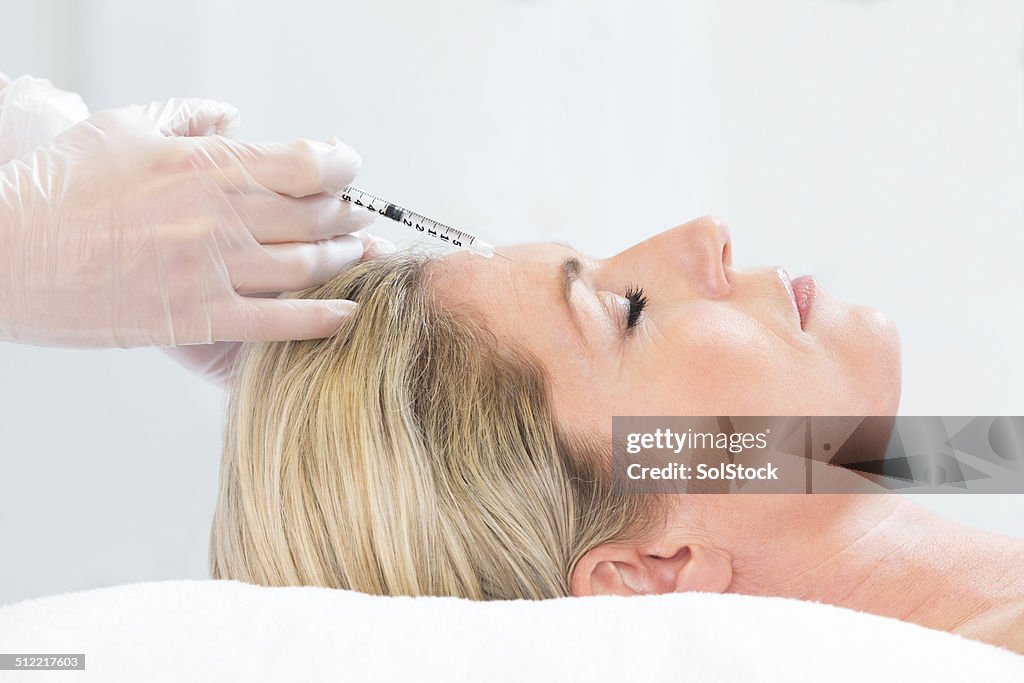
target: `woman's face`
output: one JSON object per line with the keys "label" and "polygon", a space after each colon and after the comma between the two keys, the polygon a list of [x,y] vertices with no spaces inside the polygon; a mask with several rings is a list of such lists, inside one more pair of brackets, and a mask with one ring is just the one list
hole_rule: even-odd
{"label": "woman's face", "polygon": [[[900,393],[899,338],[891,319],[878,311],[837,301],[819,287],[802,324],[787,273],[779,268],[733,268],[729,231],[723,222],[706,216],[657,235],[607,259],[593,259],[561,244],[534,244],[500,248],[509,258],[484,259],[462,252],[443,257],[433,267],[433,284],[443,306],[469,306],[485,315],[492,332],[523,344],[541,359],[551,376],[553,399],[559,422],[571,433],[609,433],[613,415],[895,415]],[[639,289],[648,302],[637,318]]]}

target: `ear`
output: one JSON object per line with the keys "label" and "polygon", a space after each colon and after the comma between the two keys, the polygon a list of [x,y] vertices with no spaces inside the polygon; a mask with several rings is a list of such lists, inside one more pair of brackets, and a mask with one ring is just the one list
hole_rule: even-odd
{"label": "ear", "polygon": [[726,592],[732,581],[732,557],[723,551],[703,543],[681,543],[677,545],[648,547],[626,544],[602,544],[586,552],[576,565],[571,580],[571,591],[574,596],[603,595],[637,595],[695,591],[719,593]]}

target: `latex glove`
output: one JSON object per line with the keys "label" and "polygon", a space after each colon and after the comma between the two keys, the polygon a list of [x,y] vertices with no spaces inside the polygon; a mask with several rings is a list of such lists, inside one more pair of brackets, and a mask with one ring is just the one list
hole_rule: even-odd
{"label": "latex glove", "polygon": [[20,77],[11,82],[5,81],[5,76],[0,72],[0,165],[24,156],[36,148],[49,142],[58,135],[89,116],[88,108],[79,95],[56,88],[47,80],[25,76]]}
{"label": "latex glove", "polygon": [[[190,345],[160,349],[179,364],[191,372],[221,387],[226,387],[229,382],[234,362],[241,347],[241,342],[217,342],[212,344]],[[396,252],[396,246],[385,238],[369,235],[365,230],[353,234],[359,236],[364,245],[363,260]]]}
{"label": "latex glove", "polygon": [[221,136],[237,125],[238,113],[231,105],[204,100],[172,100],[162,103],[98,113],[20,159],[0,166],[0,339],[55,346],[131,346],[205,343],[222,340],[273,340],[317,338],[332,334],[355,305],[346,301],[280,300],[242,295],[301,289],[324,282],[362,254],[361,240],[346,234],[369,225],[374,216],[330,195],[351,182],[360,166],[358,154],[340,142],[326,144],[303,140],[285,144],[251,144]]}

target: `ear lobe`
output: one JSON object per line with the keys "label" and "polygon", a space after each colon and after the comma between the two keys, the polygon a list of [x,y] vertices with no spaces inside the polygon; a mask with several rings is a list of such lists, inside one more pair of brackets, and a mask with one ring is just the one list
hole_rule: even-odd
{"label": "ear lobe", "polygon": [[722,593],[727,590],[732,581],[732,561],[729,555],[704,545],[684,544],[677,546],[671,556],[643,552],[636,546],[604,544],[587,551],[577,564],[571,578],[571,591],[574,596],[603,595],[636,595],[694,591]]}

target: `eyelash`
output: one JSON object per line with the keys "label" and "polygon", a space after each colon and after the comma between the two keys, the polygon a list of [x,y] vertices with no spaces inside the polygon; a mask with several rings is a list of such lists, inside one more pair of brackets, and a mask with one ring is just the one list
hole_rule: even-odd
{"label": "eyelash", "polygon": [[624,297],[629,301],[629,308],[627,318],[627,330],[636,326],[639,322],[642,314],[648,303],[648,299],[642,288],[634,287],[627,287]]}

